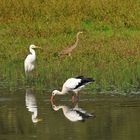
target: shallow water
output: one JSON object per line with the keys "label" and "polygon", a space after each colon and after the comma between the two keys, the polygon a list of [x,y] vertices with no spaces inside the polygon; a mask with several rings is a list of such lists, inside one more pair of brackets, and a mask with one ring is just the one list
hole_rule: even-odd
{"label": "shallow water", "polygon": [[[71,100],[71,96],[60,97],[56,97],[55,102],[51,105],[50,98],[50,93],[45,91],[38,91],[34,89],[28,89],[23,90],[19,90],[11,93],[11,92],[3,90],[0,91],[0,140],[9,140],[13,139],[18,140],[32,140],[36,139],[45,140],[67,140],[95,140],[93,139],[100,140],[139,140],[140,136],[139,129],[140,131],[140,97],[138,96],[129,97],[119,96],[106,96],[104,95],[94,96],[90,94],[81,94],[80,98],[78,103],[72,104]],[[94,116],[82,121],[72,121],[72,119],[66,115],[66,112],[74,110],[76,108],[91,114]],[[63,110],[59,107],[63,105]],[[64,107],[68,109],[69,110],[64,110]]]}

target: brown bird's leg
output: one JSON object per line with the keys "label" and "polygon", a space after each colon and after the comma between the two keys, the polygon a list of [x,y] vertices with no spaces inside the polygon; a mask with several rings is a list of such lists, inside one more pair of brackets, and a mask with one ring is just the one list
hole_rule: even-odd
{"label": "brown bird's leg", "polygon": [[72,61],[72,56],[70,52],[68,55]]}

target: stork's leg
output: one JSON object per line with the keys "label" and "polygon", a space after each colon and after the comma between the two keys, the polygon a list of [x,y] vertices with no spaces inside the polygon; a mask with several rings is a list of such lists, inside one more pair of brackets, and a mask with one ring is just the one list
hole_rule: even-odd
{"label": "stork's leg", "polygon": [[79,100],[79,96],[77,92],[76,94],[76,100],[78,103]]}
{"label": "stork's leg", "polygon": [[72,103],[76,102],[75,101],[75,98],[73,93],[72,99]]}
{"label": "stork's leg", "polygon": [[76,101],[79,101],[79,96],[76,96]]}
{"label": "stork's leg", "polygon": [[74,108],[78,108],[78,103],[77,101]]}

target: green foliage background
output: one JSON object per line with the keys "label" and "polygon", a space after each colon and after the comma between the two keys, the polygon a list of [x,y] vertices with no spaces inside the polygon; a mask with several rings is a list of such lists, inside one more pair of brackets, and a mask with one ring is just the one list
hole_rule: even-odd
{"label": "green foliage background", "polygon": [[[96,83],[86,88],[100,92],[106,92],[110,91],[114,93],[124,92],[127,93],[138,93],[140,85],[140,18],[140,4],[139,0],[85,0],[70,0],[68,1],[62,0],[2,0],[0,2],[0,60],[1,64],[0,73],[0,88],[8,88],[12,90],[20,87],[24,87],[27,83],[24,73],[23,64],[25,58],[28,53],[28,48],[30,44],[36,44],[42,47],[44,50],[37,50],[37,66],[34,72],[33,78],[30,84],[42,88],[50,90],[54,88],[60,88],[65,80],[70,77],[80,75],[84,75],[90,77],[95,77]],[[57,57],[57,53],[74,42],[77,31],[82,31],[85,33],[80,36],[80,40],[78,46],[74,51],[71,58],[67,57],[63,59]]]}

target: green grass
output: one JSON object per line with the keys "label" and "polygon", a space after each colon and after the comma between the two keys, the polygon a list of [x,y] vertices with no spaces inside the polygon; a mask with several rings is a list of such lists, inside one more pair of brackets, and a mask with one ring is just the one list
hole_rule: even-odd
{"label": "green grass", "polygon": [[[30,85],[49,90],[56,88],[60,88],[65,80],[70,77],[80,75],[84,75],[88,77],[95,77],[96,83],[87,87],[87,89],[102,92],[122,92],[129,93],[132,91],[138,91],[140,86],[140,46],[139,48],[140,40],[140,24],[139,17],[140,5],[139,0],[123,0],[125,1],[118,0],[94,1],[76,0],[78,1],[71,0],[67,1],[61,0],[53,0],[49,1],[39,0],[34,1],[32,0],[27,1],[25,0],[0,0],[0,59],[1,64],[0,75],[0,88],[8,88],[12,90]],[[29,84],[27,82],[24,74],[23,63],[25,58],[28,53],[28,48],[30,44],[36,44],[42,47],[44,50],[37,50],[37,63],[35,71],[33,73],[33,77]],[[67,56],[64,60],[56,56],[58,52],[72,44],[75,40],[75,36],[78,31],[83,31],[84,33],[80,36],[80,40],[78,46],[72,54],[72,59]]]}

